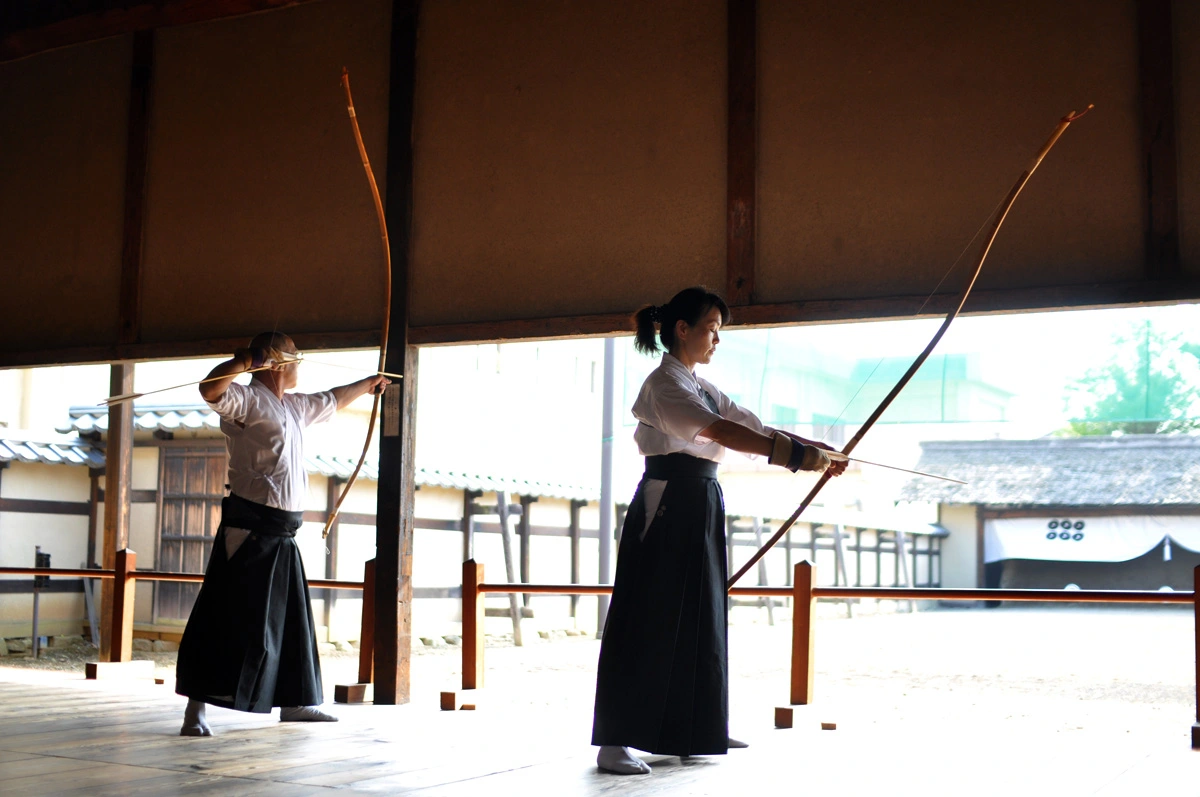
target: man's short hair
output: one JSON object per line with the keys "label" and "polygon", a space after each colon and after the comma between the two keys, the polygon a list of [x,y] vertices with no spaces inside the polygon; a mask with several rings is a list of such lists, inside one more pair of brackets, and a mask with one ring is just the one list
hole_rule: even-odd
{"label": "man's short hair", "polygon": [[280,332],[265,332],[257,335],[250,341],[249,348],[285,350],[290,344],[294,349],[294,344],[289,336]]}

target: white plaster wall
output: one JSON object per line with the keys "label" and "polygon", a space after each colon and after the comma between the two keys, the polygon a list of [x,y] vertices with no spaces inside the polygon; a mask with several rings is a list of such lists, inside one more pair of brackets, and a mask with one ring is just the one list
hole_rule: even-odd
{"label": "white plaster wall", "polygon": [[[0,564],[7,566],[34,566],[35,545],[51,554],[54,567],[77,567],[86,557],[88,519],[86,515],[57,515],[5,512],[0,514]],[[82,467],[36,463],[13,463],[0,474],[0,496],[7,498],[72,501],[87,501],[90,493],[88,470]],[[48,593],[41,596],[39,633],[43,635],[79,633],[85,612],[83,593]],[[32,594],[0,595],[0,636],[26,636],[31,633],[32,609]],[[13,576],[2,578],[25,579],[29,577]]]}

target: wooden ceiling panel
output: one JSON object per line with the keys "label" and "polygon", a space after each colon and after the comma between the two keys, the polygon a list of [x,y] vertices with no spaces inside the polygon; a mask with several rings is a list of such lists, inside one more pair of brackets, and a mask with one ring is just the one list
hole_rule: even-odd
{"label": "wooden ceiling panel", "polygon": [[423,4],[419,44],[415,128],[412,323],[427,324],[631,311],[648,300],[664,301],[682,286],[702,282],[720,290],[724,286],[725,6],[717,1],[571,3],[563,0],[475,2]]}
{"label": "wooden ceiling panel", "polygon": [[384,274],[383,255],[371,198],[355,145],[339,80],[343,65],[350,69],[359,121],[380,182],[386,166],[389,1],[355,0],[348,2],[306,4],[280,12],[158,31],[151,112],[146,221],[142,335],[145,343],[248,336],[263,328],[323,333],[378,328],[382,320]]}
{"label": "wooden ceiling panel", "polygon": [[1200,4],[1192,2],[1175,2],[1173,6],[1174,38],[1176,69],[1175,81],[1177,102],[1176,111],[1179,150],[1178,155],[1179,175],[1178,186],[1181,266],[1185,273],[1200,276]]}
{"label": "wooden ceiling panel", "polygon": [[0,65],[0,230],[0,259],[6,303],[0,318],[0,351],[17,351],[116,341],[117,331],[117,301],[121,259],[123,179],[131,39],[128,35]]}
{"label": "wooden ceiling panel", "polygon": [[[1027,187],[1002,230],[978,285],[982,290],[1136,279],[1141,274],[1144,189],[1139,153],[1136,33],[1132,2],[1084,0],[1047,4],[1034,0],[902,5],[861,0],[836,4],[802,4],[765,0],[760,3],[760,147],[758,300],[768,302],[928,294],[1008,190],[1063,114],[1095,102],[1097,110],[1071,128]],[[952,275],[945,289],[958,289]]]}

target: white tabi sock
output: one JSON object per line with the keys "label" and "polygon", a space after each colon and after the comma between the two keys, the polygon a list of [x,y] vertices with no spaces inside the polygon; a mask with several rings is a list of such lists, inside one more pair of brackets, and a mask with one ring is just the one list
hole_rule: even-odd
{"label": "white tabi sock", "polygon": [[748,748],[750,744],[730,737],[727,740],[727,747],[730,749],[735,749]]}
{"label": "white tabi sock", "polygon": [[322,712],[316,707],[284,707],[280,709],[280,721],[287,722],[338,722],[338,717]]}
{"label": "white tabi sock", "polygon": [[619,774],[650,774],[652,770],[647,763],[633,755],[627,747],[617,746],[601,746],[597,758],[597,766],[601,769]]}
{"label": "white tabi sock", "polygon": [[208,737],[213,735],[211,730],[206,721],[206,704],[200,700],[189,699],[185,710],[184,721],[180,731],[180,736]]}

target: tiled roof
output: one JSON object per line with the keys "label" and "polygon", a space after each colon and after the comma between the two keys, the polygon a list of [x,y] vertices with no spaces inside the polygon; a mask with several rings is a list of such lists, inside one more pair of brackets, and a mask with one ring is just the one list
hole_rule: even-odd
{"label": "tiled roof", "polygon": [[[473,490],[485,492],[502,491],[512,494],[583,500],[598,500],[598,491],[583,486],[551,483],[530,480],[496,478],[484,475],[473,475],[423,468],[417,468],[416,483],[423,486]],[[357,462],[357,456],[339,456],[320,454],[305,457],[306,468],[309,472],[342,479],[348,478]],[[378,480],[378,461],[369,457],[363,464],[360,478]]]}
{"label": "tiled roof", "polygon": [[902,488],[901,500],[953,504],[1089,506],[1094,505],[1156,506],[1200,503],[1200,435],[1127,435],[1120,437],[1053,438],[1023,441],[990,440],[922,443],[922,454],[916,469],[946,474],[969,482],[965,485],[914,478]]}
{"label": "tiled roof", "polygon": [[[136,430],[157,431],[199,430],[204,429],[219,430],[219,417],[205,405],[138,405],[134,404],[134,425]],[[84,434],[95,432],[106,432],[108,428],[108,408],[103,406],[70,407],[68,424],[58,427],[58,432],[73,432]]]}
{"label": "tiled roof", "polygon": [[104,464],[104,452],[87,441],[75,439],[61,439],[51,440],[52,435],[41,438],[26,439],[19,433],[5,434],[5,430],[0,430],[0,462],[14,462],[83,465],[93,468],[102,468]]}

